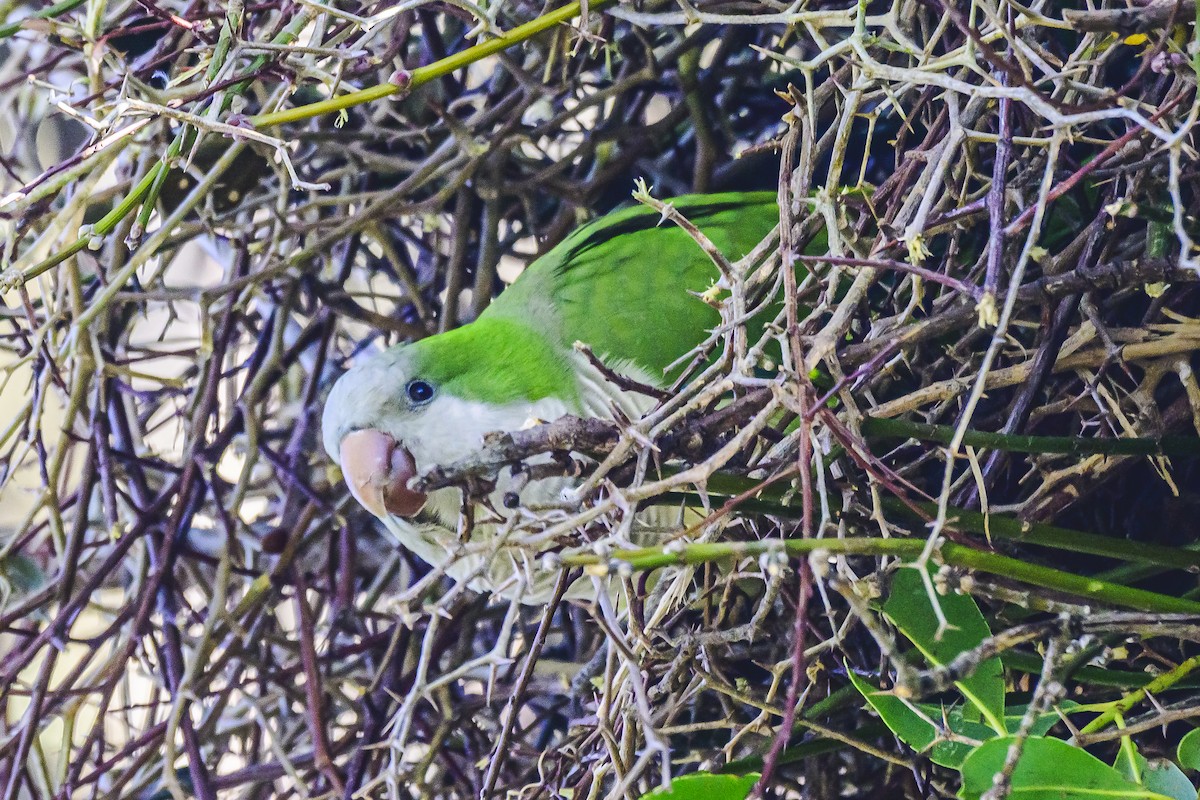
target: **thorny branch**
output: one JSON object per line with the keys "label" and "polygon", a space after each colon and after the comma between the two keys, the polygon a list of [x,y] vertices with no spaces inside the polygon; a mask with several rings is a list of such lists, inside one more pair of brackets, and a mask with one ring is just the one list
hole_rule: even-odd
{"label": "thorny branch", "polygon": [[[1102,3],[1085,11],[991,0],[969,3],[620,2],[551,10],[538,3],[61,3],[9,10],[0,88],[8,115],[0,170],[0,701],[0,781],[5,797],[366,796],[637,796],[671,774],[738,763],[808,797],[931,797],[947,774],[905,753],[868,716],[846,673],[934,698],[991,656],[1028,645],[1058,654],[1033,668],[1035,705],[1053,704],[1052,682],[1069,679],[1080,700],[1112,701],[1094,671],[1185,673],[1196,653],[1195,622],[1163,615],[1100,614],[1031,577],[1046,565],[1116,597],[1178,598],[1195,580],[1169,553],[1195,539],[1200,463],[1185,455],[1003,449],[1017,434],[1089,441],[1194,436],[1199,431],[1196,122],[1194,2]],[[521,512],[502,553],[567,598],[546,608],[488,602],[399,550],[346,493],[321,452],[318,424],[322,395],[342,368],[386,344],[467,323],[530,261],[588,217],[627,201],[640,184],[651,206],[688,191],[779,190],[783,228],[737,262],[669,206],[665,220],[691,232],[722,274],[723,319],[670,393],[608,371],[608,379],[656,404],[639,420],[566,419],[490,437],[476,456],[421,476],[422,487],[484,487],[502,470],[578,479],[560,504]],[[1000,566],[965,583],[994,623],[989,640],[942,669],[914,670],[868,600],[887,588],[892,559],[858,552],[790,563],[774,543],[810,539],[901,541],[900,553],[949,551]],[[966,417],[997,449],[950,452],[934,438],[872,439],[870,418],[898,418],[945,430]],[[1153,728],[1197,715],[1190,695],[1154,707],[1156,686],[1122,696],[1127,733],[1152,742]],[[638,514],[653,506],[673,509],[648,573],[608,558],[632,543]],[[1154,559],[1100,572],[1122,548],[1095,542],[1154,541]],[[678,555],[712,544],[755,554],[689,562]],[[912,519],[956,506],[936,538]],[[585,579],[551,569],[590,558]],[[1080,738],[1102,746],[1116,735],[1111,727]]]}

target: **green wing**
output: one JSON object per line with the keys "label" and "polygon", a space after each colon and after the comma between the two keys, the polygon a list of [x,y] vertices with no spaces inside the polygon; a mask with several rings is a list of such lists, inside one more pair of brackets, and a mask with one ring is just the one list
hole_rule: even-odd
{"label": "green wing", "polygon": [[[528,267],[521,277],[490,306],[484,315],[548,319],[565,346],[581,340],[607,361],[631,361],[653,377],[666,382],[665,368],[700,342],[720,321],[720,314],[691,293],[704,292],[719,275],[716,266],[687,233],[652,210],[639,206],[611,213],[579,229]],[[737,260],[751,251],[778,222],[777,198],[772,192],[682,196],[670,201],[681,213],[699,227],[730,260]]]}

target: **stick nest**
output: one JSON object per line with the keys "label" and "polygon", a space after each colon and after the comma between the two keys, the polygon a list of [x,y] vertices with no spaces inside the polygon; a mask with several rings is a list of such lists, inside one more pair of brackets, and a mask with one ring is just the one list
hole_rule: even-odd
{"label": "stick nest", "polygon": [[[315,3],[59,4],[3,31],[3,304],[0,308],[0,654],[0,789],[4,797],[405,796],[635,797],[683,771],[768,771],[776,784],[816,798],[952,795],[956,775],[897,745],[850,687],[848,673],[888,686],[905,674],[897,637],[873,605],[896,572],[891,550],[787,550],[782,541],[916,538],[937,585],[974,594],[997,633],[1054,612],[1085,620],[1096,602],[1141,609],[1144,598],[1082,596],[1065,585],[1033,585],[1012,570],[951,563],[945,541],[1086,575],[1115,565],[1092,550],[1057,552],[997,534],[1040,522],[1170,548],[1195,540],[1200,466],[1155,444],[1141,455],[1016,446],[1029,434],[1071,442],[1188,439],[1200,428],[1194,119],[1197,100],[1189,6],[1064,12],[1058,3],[637,2],[613,4],[412,90],[277,127],[256,127],[254,117],[389,83],[539,16],[540,3]],[[516,533],[557,552],[530,570],[595,588],[589,601],[524,607],[455,588],[395,544],[348,495],[318,444],[321,398],[347,363],[389,343],[433,334],[471,320],[530,261],[587,218],[628,201],[640,178],[648,205],[683,193],[774,188],[784,199],[780,229],[728,273],[716,362],[637,421],[567,421],[493,441],[486,457],[427,478],[449,484],[482,479],[550,450],[583,481],[573,505],[532,514]],[[1112,650],[1145,619],[1114,616],[1089,654],[1133,671],[1186,658],[1191,627]],[[634,511],[654,505],[687,509],[671,538],[627,553]],[[784,311],[766,334],[785,357],[768,373],[737,312],[782,298]],[[1195,587],[1190,574],[1135,562],[1108,578],[1171,596]],[[1026,647],[1077,634],[1051,624]],[[1111,688],[1071,683],[1080,699],[1111,696]],[[1141,709],[1152,723],[1187,716],[1158,706]],[[961,521],[984,510],[997,529]],[[1044,689],[1013,672],[1014,691]]]}

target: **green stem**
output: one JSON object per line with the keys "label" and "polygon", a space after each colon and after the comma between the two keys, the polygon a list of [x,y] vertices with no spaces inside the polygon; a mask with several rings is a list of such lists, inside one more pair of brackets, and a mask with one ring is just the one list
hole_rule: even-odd
{"label": "green stem", "polygon": [[[1119,560],[1154,564],[1177,569],[1200,568],[1200,552],[1092,534],[1045,524],[1025,522],[1007,517],[980,513],[951,507],[947,511],[947,525],[955,530],[1068,551],[1102,556]],[[898,499],[886,498],[882,501],[883,508],[914,519],[921,519],[920,515]],[[936,503],[916,503],[918,507],[933,515],[937,510]]]}
{"label": "green stem", "polygon": [[25,22],[30,20],[55,18],[64,14],[83,4],[85,0],[64,0],[51,6],[34,12],[15,22],[0,26],[0,39],[8,38],[25,28]]}
{"label": "green stem", "polygon": [[1109,708],[1087,724],[1080,731],[1081,736],[1092,733],[1103,728],[1144,700],[1149,695],[1154,695],[1170,688],[1200,667],[1200,656],[1195,656],[1186,660],[1173,669],[1156,677],[1144,686],[1112,702]]}
{"label": "green stem", "polygon": [[[997,539],[1105,557],[1138,564],[1179,569],[1200,568],[1200,550],[1162,546],[1094,534],[1046,524],[1026,522],[1009,517],[949,507],[947,511],[948,527],[954,530],[986,536]],[[759,497],[743,499],[737,506],[739,511],[788,518],[795,518],[801,510],[797,507],[782,504],[780,500],[789,487],[784,484],[764,488]],[[719,473],[710,480],[708,488],[710,495],[738,495],[753,489],[761,482]],[[911,507],[897,498],[884,498],[881,503],[886,511],[915,520],[925,519]],[[692,492],[669,492],[649,502],[656,504],[676,505],[682,502],[696,503],[698,495]],[[933,503],[915,503],[930,516],[936,515],[937,505]],[[1125,579],[1112,575],[1100,576],[1116,583],[1137,583],[1137,577]]]}
{"label": "green stem", "polygon": [[[626,564],[634,570],[650,570],[673,565],[693,565],[733,558],[755,557],[771,553],[785,553],[789,556],[806,556],[816,551],[847,555],[886,555],[908,558],[920,558],[928,543],[923,539],[888,539],[863,537],[839,539],[792,539],[738,542],[692,543],[679,546],[669,552],[661,547],[614,551],[607,559],[586,552],[562,556],[561,563],[567,567],[583,566],[593,574],[606,575],[610,564]],[[1148,612],[1181,613],[1200,613],[1200,602],[1183,599],[1086,577],[949,542],[943,542],[937,549],[935,558],[941,563],[1000,576],[1076,597]]]}
{"label": "green stem", "polygon": [[[105,313],[114,296],[124,287],[142,265],[156,254],[175,229],[213,187],[247,145],[244,141],[234,141],[210,167],[205,176],[180,203],[170,215],[163,219],[161,225],[142,246],[132,253],[122,268],[110,277],[110,282],[96,294],[75,321],[75,329],[86,330],[100,314]],[[165,168],[165,162],[160,162],[156,167]],[[147,176],[154,173],[153,167]]]}
{"label": "green stem", "polygon": [[94,237],[107,235],[130,213],[138,206],[157,181],[159,171],[166,173],[166,163],[161,161],[153,166],[123,200],[93,225],[91,231],[63,249],[24,271],[20,274],[22,283],[34,279],[84,249]]}
{"label": "green stem", "polygon": [[140,239],[148,226],[152,215],[156,207],[158,198],[165,183],[170,173],[169,169],[162,168],[168,161],[160,161],[148,174],[153,177],[149,190],[136,219],[132,233],[131,239],[135,241]]}
{"label": "green stem", "polygon": [[239,30],[242,22],[243,4],[240,0],[230,0],[226,8],[226,15],[208,68],[205,77],[206,82],[211,84],[220,72],[224,65],[234,39],[235,30]]}
{"label": "green stem", "polygon": [[[1023,453],[1048,454],[1130,456],[1179,455],[1200,455],[1200,437],[1174,436],[1155,438],[1112,438],[1108,439],[1083,437],[1015,435],[968,430],[961,443],[974,447]],[[953,440],[955,428],[950,426],[922,423],[899,419],[887,419],[867,417],[863,420],[861,428],[865,437],[873,439],[898,438],[934,442],[947,445]]]}
{"label": "green stem", "polygon": [[[1106,686],[1122,688],[1145,687],[1157,677],[1149,673],[1103,668],[1091,666],[1083,666],[1073,670],[1069,669],[1063,679],[1068,682],[1097,686]],[[1042,656],[1017,650],[1011,650],[1000,656],[1006,668],[1032,675],[1038,675],[1043,671],[1044,663]],[[1178,689],[1187,688],[1200,688],[1200,682],[1184,680],[1174,687]]]}
{"label": "green stem", "polygon": [[[93,226],[90,234],[80,237],[65,248],[26,270],[21,271],[16,281],[26,282],[39,276],[84,249],[93,237],[107,235],[144,200],[149,198],[151,205],[156,199],[170,166],[183,152],[186,144],[194,141],[195,132],[185,125],[172,141],[166,153],[139,181],[130,193],[115,207]],[[307,23],[310,17],[308,13],[300,13],[272,41],[276,43],[286,43],[292,41]],[[223,111],[232,101],[234,93],[242,91],[250,84],[246,81],[236,86],[223,100]],[[250,66],[251,73],[266,63],[269,56],[264,55],[255,59]],[[144,222],[150,216],[147,212],[139,215],[139,226],[144,227]],[[40,13],[48,13],[59,6],[55,6]],[[0,281],[0,290],[4,289],[3,281]]]}
{"label": "green stem", "polygon": [[[492,39],[487,40],[428,65],[413,69],[407,82],[381,84],[325,100],[250,118],[250,122],[257,128],[269,127],[307,119],[324,114],[342,111],[351,107],[379,100],[400,93],[407,93],[419,87],[487,57],[500,52],[580,15],[582,2],[574,2],[566,6],[536,18]],[[589,9],[595,11],[612,4],[616,0],[590,0]]]}

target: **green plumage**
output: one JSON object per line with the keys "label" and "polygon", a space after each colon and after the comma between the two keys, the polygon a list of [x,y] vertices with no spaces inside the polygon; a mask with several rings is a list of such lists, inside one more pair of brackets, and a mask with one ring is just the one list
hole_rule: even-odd
{"label": "green plumage", "polygon": [[[633,364],[661,385],[671,380],[665,369],[703,340],[720,321],[720,313],[697,297],[719,277],[718,269],[688,233],[646,207],[637,206],[611,213],[580,228],[536,261],[471,324],[409,345],[419,374],[464,399],[503,403],[554,396],[573,401],[577,390],[568,356],[575,341],[583,341],[599,356],[620,369]],[[778,222],[777,198],[771,192],[682,196],[669,202],[707,235],[728,259],[736,261],[751,251]]]}
{"label": "green plumage", "polygon": [[[697,297],[719,277],[718,269],[687,232],[647,207],[639,206],[618,211],[585,225],[528,267],[525,273],[484,312],[479,321],[491,318],[530,319],[531,312],[551,306],[560,326],[551,332],[565,348],[581,340],[601,357],[631,362],[661,382],[667,366],[697,345],[720,321],[720,313]],[[772,192],[682,196],[671,200],[672,205],[704,232],[729,260],[738,260],[752,250],[779,221],[776,195]]]}
{"label": "green plumage", "polygon": [[[472,546],[497,545],[497,554],[475,549],[463,556],[458,525],[463,499],[455,489],[440,489],[425,495],[411,487],[411,477],[476,456],[489,432],[517,430],[535,420],[558,420],[564,413],[603,418],[637,416],[652,401],[604,380],[572,349],[579,340],[617,370],[664,385],[676,375],[664,375],[664,368],[704,341],[722,316],[696,296],[710,288],[720,271],[688,234],[650,209],[635,207],[613,213],[581,228],[532,264],[477,320],[455,330],[396,347],[348,370],[332,388],[321,419],[324,448],[341,465],[357,498],[409,548],[458,582],[532,603],[548,599],[550,587],[543,574],[526,586],[524,544],[509,539],[507,523],[497,522],[493,515],[515,520],[527,511],[507,511],[514,494],[524,509],[557,500],[575,480],[563,477],[530,483],[504,469],[489,494],[490,510],[470,528]],[[753,249],[778,222],[775,195],[758,193],[683,197],[670,202],[701,229],[730,260],[737,260]],[[677,511],[641,514],[630,533],[637,540],[677,521]],[[750,329],[751,337],[774,312],[768,308]]]}
{"label": "green plumage", "polygon": [[551,396],[572,400],[576,399],[576,381],[569,361],[561,357],[548,357],[546,352],[551,343],[536,327],[516,320],[497,317],[482,317],[471,324],[407,345],[413,354],[415,375],[460,398],[484,402],[505,403],[521,400],[536,400]]}

